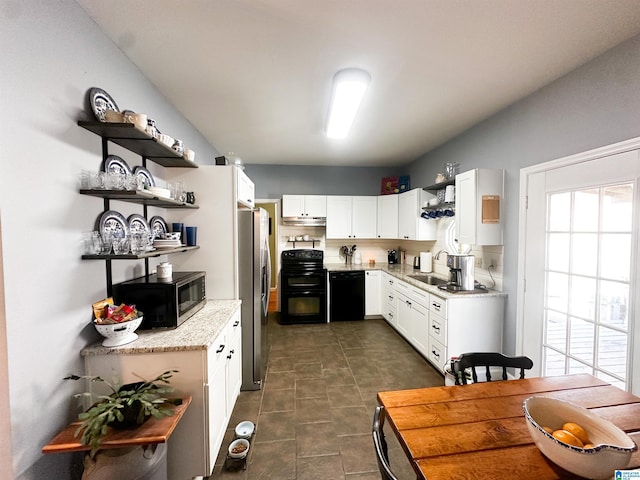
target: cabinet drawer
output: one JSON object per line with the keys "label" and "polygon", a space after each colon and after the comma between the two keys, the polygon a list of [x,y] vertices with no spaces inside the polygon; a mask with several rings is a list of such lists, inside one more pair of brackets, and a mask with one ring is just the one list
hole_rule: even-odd
{"label": "cabinet drawer", "polygon": [[440,371],[443,371],[443,367],[447,361],[447,354],[446,347],[436,340],[430,337],[429,341],[428,360],[435,365]]}
{"label": "cabinet drawer", "polygon": [[429,310],[445,319],[447,318],[446,309],[446,300],[442,298],[432,294],[430,295]]}
{"label": "cabinet drawer", "polygon": [[447,337],[446,333],[447,323],[445,319],[431,312],[429,322],[429,334],[431,338],[437,341],[443,345],[447,345]]}
{"label": "cabinet drawer", "polygon": [[207,352],[208,375],[211,375],[220,365],[224,366],[225,362],[225,358],[228,348],[227,330],[226,329],[222,331],[211,345]]}
{"label": "cabinet drawer", "polygon": [[418,288],[411,286],[410,289],[411,293],[410,294],[411,298],[417,303],[421,305],[425,308],[430,310],[429,306],[430,302],[430,294],[427,292]]}
{"label": "cabinet drawer", "polygon": [[400,293],[409,296],[410,289],[410,285],[401,281],[396,280],[395,287],[397,293]]}

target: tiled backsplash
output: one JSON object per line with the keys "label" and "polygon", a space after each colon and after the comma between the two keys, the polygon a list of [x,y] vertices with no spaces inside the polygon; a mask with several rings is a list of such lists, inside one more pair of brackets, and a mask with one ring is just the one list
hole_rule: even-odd
{"label": "tiled backsplash", "polygon": [[[361,255],[362,263],[368,265],[370,259],[374,260],[376,264],[387,263],[387,249],[402,249],[406,251],[405,264],[412,265],[415,256],[419,256],[420,252],[430,251],[433,255],[433,273],[446,277],[450,274],[446,264],[446,255],[442,254],[438,260],[434,259],[439,250],[446,250],[444,238],[453,219],[445,218],[438,220],[438,241],[387,240],[379,239],[325,239],[325,227],[306,227],[279,225],[278,252],[278,265],[280,251],[294,249],[294,244],[288,241],[289,237],[308,235],[312,239],[317,240],[314,246],[311,242],[295,241],[295,248],[313,248],[323,250],[325,255],[325,263],[345,263],[345,257],[340,255],[340,248],[344,245],[351,246],[355,244]],[[475,266],[475,279],[491,288],[495,279],[495,289],[501,291],[502,287],[503,257],[503,246],[474,246],[470,253],[481,260],[481,266]],[[488,270],[489,264],[496,267],[491,269],[492,280]]]}

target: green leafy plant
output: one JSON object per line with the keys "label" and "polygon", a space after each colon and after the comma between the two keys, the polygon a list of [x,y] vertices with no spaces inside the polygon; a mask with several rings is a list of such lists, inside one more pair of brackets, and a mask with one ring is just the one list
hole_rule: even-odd
{"label": "green leafy plant", "polygon": [[159,418],[173,415],[173,409],[169,408],[172,403],[163,395],[174,390],[170,385],[170,379],[177,370],[168,370],[149,381],[143,379],[139,382],[123,385],[113,384],[98,376],[84,376],[70,375],[64,380],[74,380],[85,379],[91,382],[100,382],[109,387],[112,392],[108,395],[95,395],[89,392],[79,393],[74,397],[96,397],[99,401],[95,403],[85,412],[79,414],[78,419],[82,421],[75,433],[76,437],[81,434],[80,443],[91,446],[91,455],[95,454],[100,445],[101,438],[108,432],[108,427],[127,428],[140,425],[150,417]]}

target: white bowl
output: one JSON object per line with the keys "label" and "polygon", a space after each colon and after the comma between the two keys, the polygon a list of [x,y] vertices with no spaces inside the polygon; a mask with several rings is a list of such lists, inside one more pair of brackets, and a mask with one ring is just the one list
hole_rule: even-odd
{"label": "white bowl", "polygon": [[[584,408],[568,402],[544,396],[533,396],[524,400],[523,407],[529,432],[536,445],[545,456],[564,469],[577,475],[591,479],[611,478],[615,471],[626,467],[633,452],[637,450],[637,445],[626,433],[610,422]],[[556,439],[542,428],[546,426],[553,430],[560,429],[565,422],[577,423],[585,429],[594,447],[586,449],[568,445]]]}
{"label": "white bowl", "polygon": [[249,439],[252,435],[254,431],[255,427],[253,422],[247,420],[239,423],[235,429],[235,433],[238,438],[245,439]]}
{"label": "white bowl", "polygon": [[141,325],[143,320],[142,316],[126,322],[113,324],[100,324],[93,322],[96,329],[105,339],[102,343],[103,346],[110,347],[118,346],[130,343],[137,339],[138,335],[133,332]]}
{"label": "white bowl", "polygon": [[[232,442],[229,446],[228,451],[229,455],[233,458],[245,458],[248,453],[250,444],[248,440],[244,439],[237,439]],[[245,448],[243,452],[237,453],[233,453],[233,450],[240,446],[244,446]]]}

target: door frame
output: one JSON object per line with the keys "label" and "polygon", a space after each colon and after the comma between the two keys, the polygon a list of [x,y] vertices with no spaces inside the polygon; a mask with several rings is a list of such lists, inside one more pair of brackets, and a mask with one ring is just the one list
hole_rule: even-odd
{"label": "door frame", "polygon": [[[595,160],[605,157],[635,150],[640,150],[640,136],[624,141],[527,167],[520,169],[518,247],[518,263],[516,309],[516,355],[522,355],[524,350],[524,304],[527,272],[525,270],[526,240],[528,189],[530,176],[547,171]],[[640,348],[640,328],[634,328],[631,324],[629,336],[632,340],[635,348]],[[640,369],[633,369],[633,365],[629,365],[631,372],[630,376],[632,385],[637,389],[640,384]],[[633,312],[638,313],[640,304],[640,287],[630,295],[634,307]],[[640,227],[635,223],[635,228]]]}

